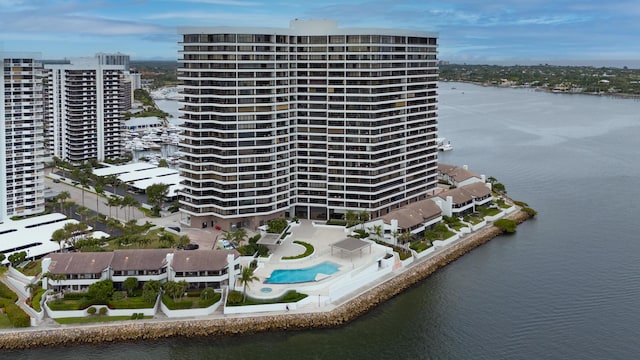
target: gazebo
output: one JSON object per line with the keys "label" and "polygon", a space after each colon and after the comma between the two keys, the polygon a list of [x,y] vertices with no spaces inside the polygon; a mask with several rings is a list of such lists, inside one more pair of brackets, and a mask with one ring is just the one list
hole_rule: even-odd
{"label": "gazebo", "polygon": [[371,243],[360,239],[354,238],[347,238],[337,242],[330,245],[331,247],[331,255],[333,255],[334,248],[340,250],[340,254],[347,252],[350,256],[357,251],[360,252],[360,256],[362,253],[362,249],[369,247],[369,253],[371,253]]}

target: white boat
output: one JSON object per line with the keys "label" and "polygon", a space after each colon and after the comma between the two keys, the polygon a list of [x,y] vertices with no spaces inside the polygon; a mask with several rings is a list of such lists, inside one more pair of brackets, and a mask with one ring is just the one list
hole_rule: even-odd
{"label": "white boat", "polygon": [[448,151],[453,150],[453,148],[449,141],[445,138],[438,138],[436,139],[437,145],[437,147],[439,151]]}

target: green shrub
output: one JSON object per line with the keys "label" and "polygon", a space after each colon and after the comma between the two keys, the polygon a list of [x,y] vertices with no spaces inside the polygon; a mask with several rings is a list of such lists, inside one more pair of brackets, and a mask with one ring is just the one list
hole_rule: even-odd
{"label": "green shrub", "polygon": [[357,234],[356,238],[363,239],[367,238],[369,235],[365,230],[361,229],[357,229],[353,231]]}
{"label": "green shrub", "polygon": [[42,311],[41,306],[41,301],[42,297],[46,290],[39,288],[36,294],[32,300],[31,303],[32,308],[38,312]]}
{"label": "green shrub", "polygon": [[340,219],[329,219],[326,223],[326,225],[342,226],[346,226],[347,224],[346,220]]}
{"label": "green shrub", "polygon": [[513,201],[515,205],[522,207],[528,207],[529,205],[527,203],[520,201]]}
{"label": "green shrub", "polygon": [[137,313],[133,313],[130,317],[131,320],[134,320],[138,318],[138,314]]}
{"label": "green shrub", "polygon": [[95,307],[90,307],[87,309],[87,313],[90,315],[94,315],[97,311]]}
{"label": "green shrub", "polygon": [[428,244],[424,241],[417,241],[411,243],[410,248],[419,253],[431,247],[433,245]]}
{"label": "green shrub", "polygon": [[168,309],[172,310],[191,309],[193,306],[193,300],[186,298],[181,299],[177,301],[173,301],[173,299],[169,296],[165,294],[163,294],[162,299],[162,301]]}
{"label": "green shrub", "polygon": [[117,291],[113,293],[111,299],[115,301],[117,301],[122,300],[126,298],[126,296],[123,292],[119,291]]}
{"label": "green shrub", "polygon": [[281,258],[284,260],[300,259],[309,256],[314,252],[314,248],[311,244],[304,242],[296,240],[295,239],[294,243],[299,244],[305,247],[305,249],[304,253],[298,255],[292,256],[287,256]]}
{"label": "green shrub", "polygon": [[242,303],[243,299],[243,295],[240,291],[234,290],[233,290],[228,293],[228,297],[227,300],[228,304],[233,305]]}
{"label": "green shrub", "polygon": [[300,293],[294,290],[291,290],[286,293],[279,302],[290,303],[299,301],[307,297],[309,295]]}
{"label": "green shrub", "polygon": [[85,293],[65,293],[64,295],[64,299],[66,300],[81,299],[87,297],[87,294]]}
{"label": "green shrub", "polygon": [[11,300],[11,302],[15,302],[19,299],[18,298],[17,294],[7,287],[4,283],[0,282],[0,298],[3,298]]}
{"label": "green shrub", "polygon": [[9,320],[13,327],[30,327],[31,325],[30,317],[18,306],[14,303],[7,303],[5,302],[4,306],[5,308],[5,312]]}
{"label": "green shrub", "polygon": [[532,217],[535,217],[537,215],[537,211],[529,207],[524,207],[521,209]]}
{"label": "green shrub", "polygon": [[221,300],[221,294],[219,293],[214,293],[213,296],[207,299],[200,299],[198,302],[198,307],[201,308],[205,308],[209,307]]}
{"label": "green shrub", "polygon": [[105,307],[101,307],[99,311],[99,314],[103,316],[107,314],[108,309]]}
{"label": "green shrub", "polygon": [[517,225],[515,221],[507,219],[499,219],[494,222],[494,225],[500,229],[502,231],[506,233],[514,233],[516,230]]}
{"label": "green shrub", "polygon": [[260,234],[256,234],[256,235],[252,237],[248,240],[249,244],[255,245],[259,240],[261,237],[261,235]]}
{"label": "green shrub", "polygon": [[271,233],[275,233],[278,234],[284,231],[288,224],[288,221],[284,217],[271,220],[267,222],[267,232]]}

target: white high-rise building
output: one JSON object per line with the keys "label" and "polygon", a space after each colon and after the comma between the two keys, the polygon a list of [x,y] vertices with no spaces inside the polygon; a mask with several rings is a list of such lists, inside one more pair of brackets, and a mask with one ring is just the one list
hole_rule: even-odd
{"label": "white high-rise building", "polygon": [[44,170],[42,91],[41,65],[34,54],[4,53],[0,52],[3,68],[0,78],[0,210],[0,222],[12,216],[26,216],[40,213],[44,211]]}
{"label": "white high-rise building", "polygon": [[233,226],[254,226],[283,215],[322,220],[339,217],[347,211],[368,211],[371,217],[381,216],[392,210],[425,198],[437,183],[437,33],[391,29],[341,28],[333,21],[305,21],[293,20],[288,28],[200,27],[181,28],[179,80],[181,84],[184,137],[180,144],[183,155],[180,165],[184,188],[179,196],[184,223],[194,227],[219,226],[227,229]]}
{"label": "white high-rise building", "polygon": [[93,159],[101,161],[121,156],[123,152],[122,126],[124,107],[123,89],[122,85],[123,79],[124,65],[103,65],[98,58],[77,58],[65,64],[55,63],[45,63],[45,118],[47,139],[46,146],[50,155],[75,163]]}

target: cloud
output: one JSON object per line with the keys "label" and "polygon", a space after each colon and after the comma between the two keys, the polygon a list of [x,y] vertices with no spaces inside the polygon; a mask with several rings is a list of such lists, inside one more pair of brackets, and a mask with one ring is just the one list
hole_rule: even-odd
{"label": "cloud", "polygon": [[[258,2],[254,2],[237,0],[178,0],[179,2],[198,3],[211,4],[215,5],[236,6],[258,6],[263,4]],[[169,0],[174,1],[176,0]]]}
{"label": "cloud", "polygon": [[162,33],[175,30],[170,30],[157,25],[120,20],[107,19],[95,17],[66,15],[52,17],[41,15],[35,15],[27,18],[23,17],[15,17],[5,18],[0,24],[0,31],[12,33],[16,32],[53,33],[93,34],[102,35],[126,35],[156,33]]}

